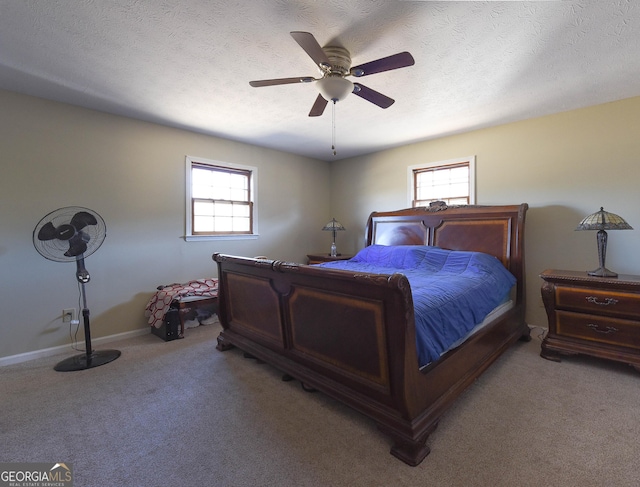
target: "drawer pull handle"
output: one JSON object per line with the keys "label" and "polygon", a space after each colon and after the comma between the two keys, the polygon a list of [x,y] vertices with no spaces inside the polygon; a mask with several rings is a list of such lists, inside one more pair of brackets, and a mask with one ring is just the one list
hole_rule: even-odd
{"label": "drawer pull handle", "polygon": [[605,298],[604,301],[599,301],[597,297],[593,296],[589,296],[585,299],[590,303],[595,304],[601,306],[606,306],[615,304],[619,301],[618,300],[613,298]]}
{"label": "drawer pull handle", "polygon": [[607,326],[606,329],[601,329],[600,330],[599,325],[590,323],[590,324],[585,325],[590,328],[594,331],[598,333],[605,334],[609,334],[617,332],[618,331],[620,331],[614,327],[610,326]]}

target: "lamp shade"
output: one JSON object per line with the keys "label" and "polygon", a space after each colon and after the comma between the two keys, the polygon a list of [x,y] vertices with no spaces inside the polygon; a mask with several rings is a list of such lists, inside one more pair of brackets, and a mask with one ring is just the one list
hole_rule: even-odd
{"label": "lamp shade", "polygon": [[353,83],[350,81],[340,76],[326,76],[318,81],[317,84],[320,93],[325,100],[335,102],[343,100],[347,95],[353,91]]}
{"label": "lamp shade", "polygon": [[623,218],[618,215],[605,211],[602,206],[600,210],[584,218],[579,224],[576,230],[614,230],[633,229]]}
{"label": "lamp shade", "polygon": [[578,225],[576,230],[598,230],[597,238],[599,262],[600,267],[593,271],[589,271],[588,275],[600,277],[617,277],[618,274],[610,270],[605,267],[605,262],[608,236],[606,230],[616,230],[633,229],[621,216],[605,211],[602,206],[600,210],[584,218]]}
{"label": "lamp shade", "polygon": [[322,229],[324,231],[343,231],[347,229],[338,221],[336,221],[334,217],[332,220],[325,225]]}

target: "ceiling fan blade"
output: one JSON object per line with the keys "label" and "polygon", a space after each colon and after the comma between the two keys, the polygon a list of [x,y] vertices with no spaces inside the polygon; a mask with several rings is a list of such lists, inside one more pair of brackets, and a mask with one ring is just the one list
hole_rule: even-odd
{"label": "ceiling fan blade", "polygon": [[359,83],[354,83],[354,88],[353,93],[358,96],[384,109],[385,109],[392,105],[395,101],[395,100],[384,95]]}
{"label": "ceiling fan blade", "polygon": [[316,80],[312,77],[293,77],[291,78],[273,79],[252,81],[248,84],[253,87],[259,87],[279,85],[287,84],[306,83],[311,82]]}
{"label": "ceiling fan blade", "polygon": [[316,117],[322,115],[328,102],[325,98],[324,99],[320,93],[314,103],[310,112],[309,113],[309,117]]}
{"label": "ceiling fan blade", "polygon": [[329,66],[330,62],[327,56],[315,38],[311,33],[298,31],[292,31],[290,34],[303,49],[313,60],[316,64],[320,66],[324,65]]}
{"label": "ceiling fan blade", "polygon": [[365,76],[373,74],[396,69],[410,66],[415,64],[415,60],[409,52],[403,52],[376,60],[351,68],[350,74],[357,77]]}

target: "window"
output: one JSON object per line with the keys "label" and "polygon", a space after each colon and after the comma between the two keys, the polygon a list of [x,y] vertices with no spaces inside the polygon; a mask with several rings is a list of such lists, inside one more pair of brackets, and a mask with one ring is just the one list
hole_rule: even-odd
{"label": "window", "polygon": [[443,201],[450,205],[475,204],[475,156],[464,158],[410,166],[408,170],[409,199],[411,207],[427,206],[434,201]]}
{"label": "window", "polygon": [[186,225],[186,240],[214,238],[243,238],[256,236],[256,192],[257,168],[203,159],[186,157],[187,180]]}

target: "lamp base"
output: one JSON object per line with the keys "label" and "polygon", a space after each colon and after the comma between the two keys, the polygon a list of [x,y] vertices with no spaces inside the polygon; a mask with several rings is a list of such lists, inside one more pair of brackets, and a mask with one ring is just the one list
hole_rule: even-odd
{"label": "lamp base", "polygon": [[618,277],[618,274],[614,272],[609,270],[605,267],[601,267],[597,269],[592,271],[588,271],[587,274],[591,276],[600,277]]}

